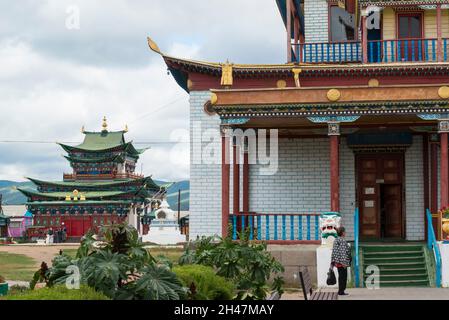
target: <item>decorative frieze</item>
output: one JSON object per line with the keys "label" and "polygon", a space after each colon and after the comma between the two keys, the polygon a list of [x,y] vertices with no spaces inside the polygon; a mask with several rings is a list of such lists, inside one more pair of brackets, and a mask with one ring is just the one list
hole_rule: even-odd
{"label": "decorative frieze", "polygon": [[438,132],[441,133],[449,133],[449,119],[440,119],[438,122]]}
{"label": "decorative frieze", "polygon": [[340,134],[340,123],[338,122],[328,122],[328,135],[331,136],[339,136]]}

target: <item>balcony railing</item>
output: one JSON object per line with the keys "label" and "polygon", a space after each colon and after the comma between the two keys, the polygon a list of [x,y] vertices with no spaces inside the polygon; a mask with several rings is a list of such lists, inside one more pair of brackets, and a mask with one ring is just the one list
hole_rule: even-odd
{"label": "balcony railing", "polygon": [[118,174],[68,174],[64,173],[62,178],[66,181],[75,180],[102,180],[123,179],[139,179],[144,178],[144,175],[132,173]]}
{"label": "balcony railing", "polygon": [[441,41],[441,57],[438,53],[439,49],[439,44],[438,39],[434,38],[423,39],[419,38],[413,39],[406,39],[384,40],[368,41],[366,45],[366,53],[361,42],[357,41],[326,43],[305,43],[292,45],[292,61],[299,63],[361,63],[365,57],[367,63],[385,63],[408,62],[449,62],[449,39],[444,37]]}
{"label": "balcony railing", "polygon": [[237,240],[243,230],[249,232],[249,240],[254,240],[265,241],[273,243],[277,242],[282,243],[288,242],[295,243],[320,243],[319,216],[321,215],[317,213],[295,214],[289,214],[249,213],[247,214],[236,214],[230,215],[230,222],[232,226],[232,239]]}
{"label": "balcony railing", "polygon": [[295,62],[302,63],[334,63],[357,62],[361,62],[362,60],[361,42],[357,41],[353,41],[349,42],[341,42],[327,43],[323,42],[319,43],[306,43],[293,45],[294,56]]}

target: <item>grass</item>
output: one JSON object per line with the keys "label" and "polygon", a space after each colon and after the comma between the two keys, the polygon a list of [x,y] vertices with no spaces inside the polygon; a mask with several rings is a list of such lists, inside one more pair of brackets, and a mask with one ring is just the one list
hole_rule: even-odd
{"label": "grass", "polygon": [[161,255],[165,256],[166,257],[172,262],[177,265],[180,256],[183,254],[183,248],[165,248],[161,247],[159,248],[152,248],[148,249],[148,250],[152,256],[156,258]]}
{"label": "grass", "polygon": [[14,293],[15,294],[8,295],[3,299],[8,300],[111,300],[101,293],[97,292],[93,289],[89,287],[85,286],[81,286],[79,290],[72,290],[68,289],[64,286],[56,286],[52,288],[45,288]]}
{"label": "grass", "polygon": [[0,274],[7,280],[30,281],[33,275],[36,270],[36,262],[31,258],[25,255],[20,254],[16,254],[4,252],[0,252]]}
{"label": "grass", "polygon": [[71,258],[75,259],[76,255],[78,249],[63,249],[63,253],[71,257]]}

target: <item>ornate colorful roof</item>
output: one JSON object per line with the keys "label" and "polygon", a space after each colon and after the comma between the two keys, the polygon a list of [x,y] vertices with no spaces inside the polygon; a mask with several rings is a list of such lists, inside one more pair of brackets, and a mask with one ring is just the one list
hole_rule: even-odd
{"label": "ornate colorful roof", "polygon": [[[114,197],[136,193],[136,191],[126,191],[128,192],[120,191],[86,191],[84,192],[79,192],[79,197],[84,196],[86,200],[93,199],[102,199]],[[66,199],[67,195],[73,198],[73,193],[63,192],[41,192],[17,188],[21,192],[28,197],[36,197],[52,199]],[[83,202],[82,200],[78,202]]]}
{"label": "ornate colorful roof", "polygon": [[84,140],[80,145],[72,146],[60,143],[59,144],[66,152],[70,153],[78,151],[79,152],[93,152],[97,153],[99,152],[118,151],[118,150],[127,152],[129,155],[137,157],[149,148],[138,149],[133,146],[132,141],[126,142],[124,135],[128,130],[126,125],[125,130],[117,131],[108,131],[107,128],[106,118],[104,118],[102,126],[103,128],[101,132],[95,132],[85,131],[83,126],[82,133],[85,135]]}
{"label": "ornate colorful roof", "polygon": [[232,76],[237,79],[268,78],[277,78],[282,79],[289,78],[293,78],[295,72],[299,72],[299,79],[323,77],[368,77],[373,78],[385,76],[394,76],[405,77],[429,75],[436,76],[449,76],[449,62],[401,62],[379,63],[370,63],[366,64],[360,63],[333,64],[305,63],[300,64],[296,63],[278,64],[236,64],[208,62],[174,57],[164,54],[153,40],[148,37],[148,44],[151,50],[161,55],[175,80],[185,91],[190,92],[188,74],[195,73],[207,75],[219,78],[222,74],[223,68],[227,66],[232,66]]}
{"label": "ornate colorful roof", "polygon": [[147,177],[140,179],[128,179],[109,181],[45,181],[32,178],[26,178],[38,186],[43,186],[47,185],[51,186],[68,187],[66,188],[76,189],[80,191],[86,190],[97,189],[102,189],[108,187],[116,187],[130,185],[139,185],[141,186],[146,185],[147,189],[159,190],[160,186],[153,181],[151,177]]}
{"label": "ornate colorful roof", "polygon": [[68,155],[70,156],[63,156],[72,163],[106,163],[115,162],[119,163],[124,162],[125,158],[121,155],[110,156],[100,157],[92,157],[88,158],[72,156]]}

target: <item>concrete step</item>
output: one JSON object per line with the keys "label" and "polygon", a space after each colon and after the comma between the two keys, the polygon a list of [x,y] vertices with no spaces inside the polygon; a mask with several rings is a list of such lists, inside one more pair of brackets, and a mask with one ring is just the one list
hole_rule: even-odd
{"label": "concrete step", "polygon": [[[379,268],[382,275],[394,275],[403,273],[404,274],[426,274],[427,276],[427,272],[426,268],[398,268],[394,269],[383,267],[384,268]],[[364,275],[365,274],[367,274],[368,275],[372,273],[367,273],[365,269]]]}
{"label": "concrete step", "polygon": [[381,252],[363,252],[363,257],[366,258],[375,258],[394,257],[406,257],[421,256],[423,255],[423,251],[389,251],[385,252],[379,251]]}

